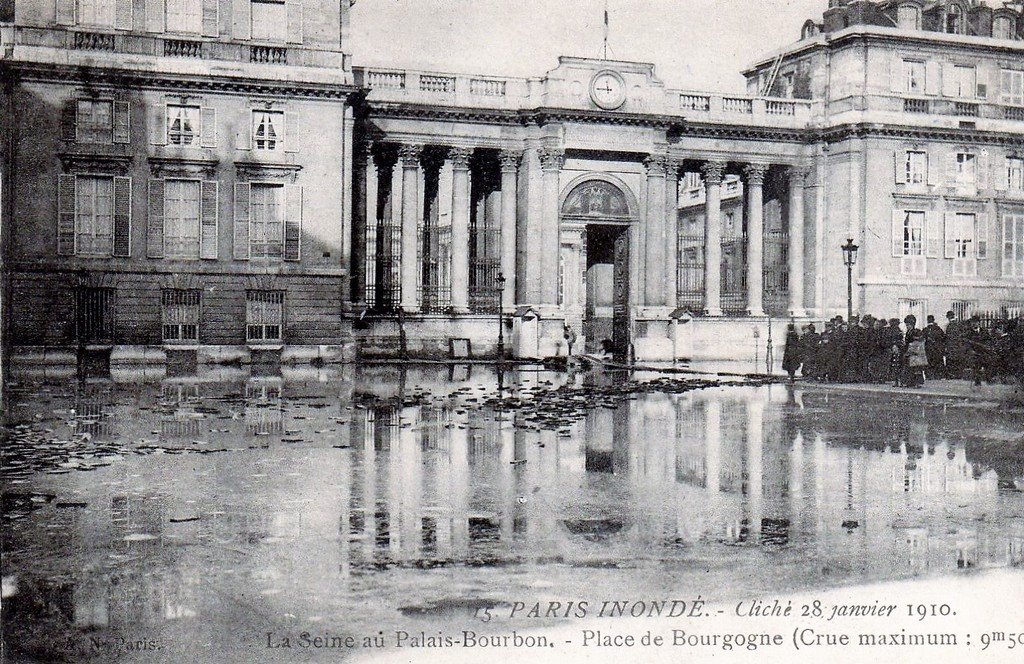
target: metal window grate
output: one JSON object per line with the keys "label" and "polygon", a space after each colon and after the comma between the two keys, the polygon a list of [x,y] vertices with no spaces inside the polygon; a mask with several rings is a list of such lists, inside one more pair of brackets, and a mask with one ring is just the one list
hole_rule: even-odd
{"label": "metal window grate", "polygon": [[789,305],[789,272],[788,268],[789,240],[788,232],[776,229],[770,229],[765,232],[764,238],[763,261],[763,304],[766,313],[775,316],[783,316],[787,313]]}
{"label": "metal window grate", "polygon": [[703,311],[705,307],[704,300],[704,271],[705,267],[704,234],[679,234],[678,239],[677,268],[677,281],[678,293],[677,306],[689,308],[694,311]]}
{"label": "metal window grate", "polygon": [[163,341],[170,342],[198,341],[199,337],[200,305],[200,290],[173,290],[169,289],[162,291],[162,321]]}
{"label": "metal window grate", "polygon": [[112,343],[114,338],[114,288],[79,288],[76,294],[76,306],[77,334],[79,343]]}
{"label": "metal window grate", "polygon": [[283,309],[284,293],[280,291],[248,291],[246,295],[246,328],[248,341],[278,341],[282,340],[283,320]]}

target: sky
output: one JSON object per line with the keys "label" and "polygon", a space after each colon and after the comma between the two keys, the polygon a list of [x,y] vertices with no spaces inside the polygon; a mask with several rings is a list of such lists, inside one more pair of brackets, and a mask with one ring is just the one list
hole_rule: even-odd
{"label": "sky", "polygon": [[656,75],[671,88],[740,92],[745,88],[740,71],[761,55],[798,40],[803,22],[810,17],[820,21],[828,0],[357,0],[351,15],[351,45],[355,66],[374,66],[510,76],[540,76],[557,65],[558,55],[601,57],[604,7],[609,11],[609,59],[654,62]]}

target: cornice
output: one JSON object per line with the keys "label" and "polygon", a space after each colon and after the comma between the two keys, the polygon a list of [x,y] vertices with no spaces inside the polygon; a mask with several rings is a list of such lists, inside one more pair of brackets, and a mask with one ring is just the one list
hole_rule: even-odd
{"label": "cornice", "polygon": [[199,159],[153,156],[147,159],[154,177],[171,176],[194,176],[213,177],[219,162],[215,159]]}
{"label": "cornice", "polygon": [[80,173],[93,172],[119,174],[127,174],[133,157],[121,154],[84,153],[80,152],[59,152],[57,155],[65,172],[72,173],[76,172]]}
{"label": "cornice", "polygon": [[931,141],[940,141],[962,143],[999,145],[1024,145],[1024,133],[1019,134],[1004,132],[996,132],[956,128],[922,127],[903,125],[891,125],[876,123],[852,123],[817,131],[818,139],[827,143],[833,143],[852,138],[898,138]]}
{"label": "cornice", "polygon": [[302,169],[302,165],[291,164],[251,161],[234,161],[238,178],[242,181],[248,181],[264,179],[286,180],[294,183],[298,172]]}
{"label": "cornice", "polygon": [[165,72],[154,72],[98,67],[77,67],[65,65],[7,61],[4,66],[19,81],[110,85],[120,87],[149,88],[165,90],[206,91],[347,100],[361,92],[360,88],[350,84],[307,81],[292,81],[240,76],[229,76],[218,74],[192,74]]}

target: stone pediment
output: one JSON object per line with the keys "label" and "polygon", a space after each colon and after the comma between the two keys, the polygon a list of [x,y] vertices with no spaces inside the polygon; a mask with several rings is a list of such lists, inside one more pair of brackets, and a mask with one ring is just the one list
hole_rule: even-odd
{"label": "stone pediment", "polygon": [[559,108],[575,108],[599,111],[629,113],[662,113],[665,107],[665,85],[655,74],[653,63],[646,63],[561,56],[557,67],[549,71],[542,80],[544,105]]}

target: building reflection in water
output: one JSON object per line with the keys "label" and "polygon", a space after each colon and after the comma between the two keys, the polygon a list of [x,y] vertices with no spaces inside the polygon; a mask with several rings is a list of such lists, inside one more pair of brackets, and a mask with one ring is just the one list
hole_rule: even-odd
{"label": "building reflection in water", "polygon": [[[583,565],[642,560],[679,561],[701,552],[711,558],[727,551],[754,566],[764,565],[764,552],[795,565],[806,578],[887,578],[965,568],[1024,564],[1024,526],[1019,518],[984,518],[1006,510],[996,471],[968,458],[966,442],[944,439],[928,414],[915,415],[905,428],[880,424],[853,437],[829,428],[832,416],[812,416],[821,397],[773,389],[722,388],[677,394],[646,394],[613,408],[599,407],[558,431],[534,429],[521,412],[481,409],[478,388],[488,380],[469,376],[458,386],[444,380],[411,391],[405,381],[344,381],[328,410],[323,384],[288,384],[272,376],[229,387],[168,380],[161,387],[156,408],[121,418],[128,410],[108,394],[77,394],[72,428],[100,437],[158,429],[162,439],[189,438],[218,429],[217,438],[241,441],[268,434],[266,446],[247,457],[184,455],[164,462],[184,483],[184,490],[142,490],[149,478],[88,488],[88,505],[47,506],[50,554],[76,571],[45,588],[79,628],[105,628],[203,616],[204,586],[230,582],[229,566],[240,587],[302,598],[325,590],[352,593],[353,578],[393,566],[478,565],[561,562]],[[217,419],[203,418],[213,396],[230,405]],[[309,444],[300,448],[280,435],[301,426]],[[510,376],[505,392],[523,396],[526,382]],[[374,588],[389,581],[378,575]]]}

